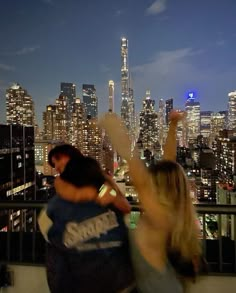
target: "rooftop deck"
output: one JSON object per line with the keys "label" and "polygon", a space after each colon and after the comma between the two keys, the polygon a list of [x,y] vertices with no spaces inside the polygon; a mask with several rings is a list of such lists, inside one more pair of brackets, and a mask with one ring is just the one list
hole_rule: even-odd
{"label": "rooftop deck", "polygon": [[[236,206],[216,205],[201,205],[196,205],[202,230],[200,237],[202,240],[204,254],[209,264],[210,271],[208,275],[201,278],[200,282],[192,286],[190,292],[234,292],[236,287]],[[35,221],[35,231],[31,232],[26,232],[22,231],[16,232],[0,232],[0,239],[1,246],[0,253],[0,263],[6,263],[13,272],[13,280],[14,286],[6,288],[4,292],[31,293],[43,293],[49,292],[47,286],[44,264],[45,254],[45,242],[37,228],[37,224]],[[47,203],[43,201],[30,201],[26,202],[8,202],[0,203],[0,210],[8,210],[10,215],[13,210],[20,210],[31,209],[35,215],[35,220],[39,210]],[[131,225],[135,225],[140,209],[138,205],[132,204]]]}

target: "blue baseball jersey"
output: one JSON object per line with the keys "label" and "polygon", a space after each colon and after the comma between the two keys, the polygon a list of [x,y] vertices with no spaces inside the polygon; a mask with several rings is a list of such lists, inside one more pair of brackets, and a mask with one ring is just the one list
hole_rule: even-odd
{"label": "blue baseball jersey", "polygon": [[44,230],[45,237],[48,241],[47,270],[48,281],[51,292],[81,292],[106,293],[118,292],[130,286],[133,282],[134,278],[130,258],[128,242],[128,232],[123,218],[123,214],[112,207],[102,207],[93,202],[76,203],[68,202],[56,196],[49,201],[48,206],[43,217],[45,221],[39,220],[41,231]]}

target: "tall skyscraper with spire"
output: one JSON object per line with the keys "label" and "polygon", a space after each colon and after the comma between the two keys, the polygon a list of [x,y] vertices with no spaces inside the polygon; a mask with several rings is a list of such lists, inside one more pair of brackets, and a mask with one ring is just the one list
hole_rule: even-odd
{"label": "tall skyscraper with spire", "polygon": [[112,80],[110,80],[108,85],[109,97],[109,105],[108,112],[114,112],[114,81]]}
{"label": "tall skyscraper with spire", "polygon": [[134,96],[133,81],[131,77],[131,74],[129,74],[129,107],[130,123],[130,127],[131,133],[135,141],[136,120],[135,113],[135,103]]}
{"label": "tall skyscraper with spire", "polygon": [[121,105],[121,117],[123,120],[127,128],[130,130],[130,125],[129,96],[130,96],[129,89],[129,78],[128,59],[128,41],[126,38],[122,38],[121,41],[121,94],[122,98]]}
{"label": "tall skyscraper with spire", "polygon": [[131,77],[129,70],[128,57],[128,41],[124,36],[121,40],[121,99],[122,97],[121,106],[121,118],[122,118],[132,137],[133,143],[135,140],[135,131],[136,127],[134,93]]}

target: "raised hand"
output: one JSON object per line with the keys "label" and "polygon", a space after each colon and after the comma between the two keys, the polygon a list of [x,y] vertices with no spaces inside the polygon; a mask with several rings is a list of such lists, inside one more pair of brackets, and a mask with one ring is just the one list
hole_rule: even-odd
{"label": "raised hand", "polygon": [[186,117],[186,112],[182,112],[174,110],[172,110],[169,115],[169,118],[170,122],[174,123],[178,123],[180,121],[184,120]]}
{"label": "raised hand", "polygon": [[105,129],[114,147],[119,154],[125,159],[130,159],[131,155],[131,142],[130,138],[128,134],[128,131],[123,122],[117,114],[113,113],[106,113],[105,115],[100,118],[98,123],[100,127]]}

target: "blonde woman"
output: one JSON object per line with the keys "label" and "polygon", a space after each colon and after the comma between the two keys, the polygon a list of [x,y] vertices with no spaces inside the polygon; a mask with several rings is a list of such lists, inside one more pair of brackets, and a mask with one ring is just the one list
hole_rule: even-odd
{"label": "blonde woman", "polygon": [[146,293],[163,292],[180,293],[184,292],[184,281],[195,277],[201,258],[201,249],[198,237],[199,232],[196,223],[196,216],[189,193],[189,188],[186,176],[181,166],[175,162],[176,156],[176,130],[178,121],[182,119],[182,115],[177,112],[172,112],[168,135],[164,151],[164,159],[158,162],[148,170],[135,152],[131,152],[131,145],[127,131],[119,117],[115,114],[107,114],[100,120],[100,126],[105,129],[111,140],[114,147],[122,157],[127,161],[132,181],[137,191],[142,207],[144,211],[135,230],[130,232],[130,245],[133,263],[136,274],[137,287],[139,292]]}

